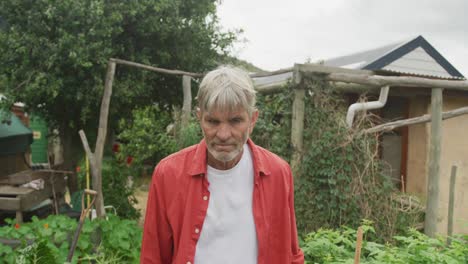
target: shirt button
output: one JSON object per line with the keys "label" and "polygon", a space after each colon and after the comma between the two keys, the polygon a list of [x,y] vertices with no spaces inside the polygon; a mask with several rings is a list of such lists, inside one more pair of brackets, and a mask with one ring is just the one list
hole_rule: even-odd
{"label": "shirt button", "polygon": [[201,231],[197,228],[195,230],[196,235],[197,234]]}
{"label": "shirt button", "polygon": [[203,196],[203,200],[207,201],[208,200],[208,196],[204,195],[206,196]]}
{"label": "shirt button", "polygon": [[191,262],[189,261],[187,261],[186,264],[191,264]]}

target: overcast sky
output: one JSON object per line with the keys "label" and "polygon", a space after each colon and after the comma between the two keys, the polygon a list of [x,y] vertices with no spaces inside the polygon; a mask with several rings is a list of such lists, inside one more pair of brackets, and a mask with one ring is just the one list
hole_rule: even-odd
{"label": "overcast sky", "polygon": [[397,0],[387,1],[365,0],[328,0],[324,1],[302,0],[223,0],[218,9],[218,15],[223,29],[243,29],[244,33],[240,36],[247,41],[237,44],[232,52],[240,58],[246,60],[265,70],[274,70],[293,66],[294,62],[302,63],[309,59],[313,62],[382,46],[411,39],[421,35],[430,43],[456,68],[466,77],[468,77],[468,0]]}

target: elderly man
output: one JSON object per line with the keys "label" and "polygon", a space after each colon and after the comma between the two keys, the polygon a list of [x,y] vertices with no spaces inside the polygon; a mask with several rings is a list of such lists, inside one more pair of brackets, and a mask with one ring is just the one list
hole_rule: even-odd
{"label": "elderly man", "polygon": [[249,139],[259,114],[255,106],[256,97],[252,81],[248,75],[240,69],[228,67],[222,67],[208,73],[203,79],[199,89],[197,114],[204,138],[200,143],[182,150],[162,160],[155,168],[150,189],[145,220],[141,257],[141,263],[180,264],[277,264],[304,263],[304,256],[298,244],[294,207],[294,196],[293,179],[289,165],[276,155],[256,145]]}

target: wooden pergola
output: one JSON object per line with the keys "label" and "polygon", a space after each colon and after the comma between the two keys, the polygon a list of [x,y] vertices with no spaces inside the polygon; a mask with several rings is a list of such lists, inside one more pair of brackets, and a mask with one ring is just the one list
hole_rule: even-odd
{"label": "wooden pergola", "polygon": [[[304,80],[308,78],[321,78],[336,84],[336,89],[345,92],[361,92],[378,90],[383,86],[400,86],[431,89],[431,115],[426,115],[419,117],[384,124],[362,131],[368,133],[391,130],[397,127],[427,122],[431,122],[431,128],[428,183],[425,228],[425,232],[430,236],[434,236],[436,231],[437,215],[439,196],[440,163],[441,143],[442,120],[454,117],[468,113],[468,106],[444,113],[442,113],[442,91],[446,89],[468,91],[468,82],[459,80],[439,80],[417,77],[398,77],[377,75],[374,71],[360,70],[355,70],[312,64],[295,64],[292,68],[284,69],[272,72],[251,74],[252,78],[270,76],[292,72],[294,99],[292,107],[292,119],[291,140],[293,148],[293,155],[291,159],[291,166],[294,173],[298,171],[303,152],[304,104],[305,93]],[[182,125],[186,124],[190,116],[192,96],[190,86],[190,78],[199,78],[205,75],[201,73],[195,73],[177,70],[170,70],[118,59],[109,59],[104,92],[101,105],[98,135],[94,153],[90,148],[84,132],[80,130],[80,135],[86,152],[90,160],[93,189],[99,192],[96,201],[97,216],[105,215],[102,194],[101,167],[105,139],[107,132],[108,115],[114,77],[117,64],[135,67],[159,73],[183,76],[184,101],[182,111]],[[279,82],[256,86],[256,90],[262,94],[276,93],[285,89],[287,81],[279,81]]]}

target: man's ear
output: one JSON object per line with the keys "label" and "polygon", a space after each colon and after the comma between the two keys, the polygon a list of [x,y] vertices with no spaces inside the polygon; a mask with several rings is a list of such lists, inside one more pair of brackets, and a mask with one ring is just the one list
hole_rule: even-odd
{"label": "man's ear", "polygon": [[201,121],[201,111],[199,107],[197,107],[196,110],[196,115],[198,120]]}
{"label": "man's ear", "polygon": [[257,110],[255,110],[252,114],[250,122],[250,125],[249,128],[251,134],[253,130],[257,121],[259,115],[259,111]]}

